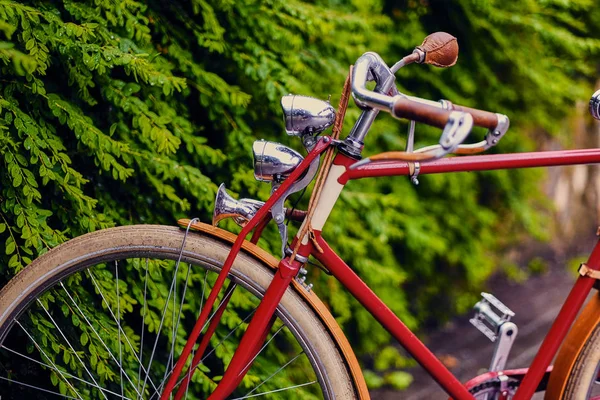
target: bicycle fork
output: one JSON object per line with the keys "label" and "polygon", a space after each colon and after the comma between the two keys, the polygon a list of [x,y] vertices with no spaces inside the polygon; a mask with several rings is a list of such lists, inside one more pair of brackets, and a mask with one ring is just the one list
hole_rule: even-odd
{"label": "bicycle fork", "polygon": [[[298,273],[303,264],[298,261],[291,261],[287,258],[280,261],[279,266],[262,300],[256,310],[224,375],[214,392],[210,395],[209,400],[217,400],[224,399],[231,394],[240,383],[250,368],[254,360],[260,352],[275,320],[275,311],[280,301],[291,282]],[[211,337],[220,321],[222,313],[226,306],[235,285],[229,285],[222,301],[211,319],[208,329],[202,338],[199,346],[194,356],[190,367],[185,374],[175,395],[174,399],[179,400],[185,395],[192,376],[209,342]],[[169,398],[172,389],[168,386],[162,394],[161,398]]]}
{"label": "bicycle fork", "polygon": [[291,261],[287,258],[280,261],[278,269],[251,321],[246,332],[243,336],[239,346],[236,350],[230,364],[225,372],[223,378],[209,398],[209,400],[219,400],[224,399],[232,393],[242,380],[255,358],[258,354],[274,321],[274,313],[283,295],[303,264],[295,260]]}

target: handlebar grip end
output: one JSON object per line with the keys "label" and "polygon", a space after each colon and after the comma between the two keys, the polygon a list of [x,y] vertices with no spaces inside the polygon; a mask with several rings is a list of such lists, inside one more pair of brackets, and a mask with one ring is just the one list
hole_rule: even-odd
{"label": "handlebar grip end", "polygon": [[457,39],[453,36],[445,32],[436,32],[426,37],[421,45],[416,48],[418,50],[424,52],[424,58],[421,62],[443,68],[452,66],[457,62],[459,49]]}

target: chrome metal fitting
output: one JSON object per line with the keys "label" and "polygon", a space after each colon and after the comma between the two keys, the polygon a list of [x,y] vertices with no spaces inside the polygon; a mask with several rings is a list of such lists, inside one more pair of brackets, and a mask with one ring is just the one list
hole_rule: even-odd
{"label": "chrome metal fitting", "polygon": [[417,48],[416,47],[413,51],[413,53],[415,53],[419,55],[419,59],[415,62],[419,63],[423,63],[423,62],[425,59],[425,52]]}
{"label": "chrome metal fitting", "polygon": [[254,175],[257,180],[267,182],[275,181],[280,182],[290,175],[304,159],[298,152],[284,145],[275,142],[260,140],[256,140],[253,145],[254,169]]}
{"label": "chrome metal fitting", "polygon": [[468,113],[456,111],[452,111],[445,126],[439,141],[440,146],[447,152],[452,152],[464,141],[471,131],[473,124],[473,117]]}
{"label": "chrome metal fitting", "polygon": [[[304,264],[308,263],[308,258],[298,254],[296,254],[295,259],[296,260]],[[293,250],[289,247],[285,247],[285,255],[290,256],[293,254]],[[307,269],[301,268],[300,267],[299,274],[304,275],[307,273]]]}
{"label": "chrome metal fitting", "polygon": [[589,110],[592,117],[598,120],[600,120],[600,90],[597,90],[592,96],[589,103]]}
{"label": "chrome metal fitting", "polygon": [[264,204],[264,202],[251,199],[244,199],[236,200],[226,192],[225,184],[221,184],[218,189],[215,200],[215,204],[213,212],[212,225],[215,226],[222,220],[228,218],[233,218],[237,224],[243,227],[253,218],[256,213]]}
{"label": "chrome metal fitting", "polygon": [[329,127],[334,123],[336,112],[329,102],[307,96],[295,95],[290,95],[292,94],[281,97],[281,105],[283,110],[286,130],[286,134],[298,136],[314,135],[323,131]]}
{"label": "chrome metal fitting", "polygon": [[500,140],[504,136],[508,130],[510,126],[510,120],[506,115],[502,114],[496,113],[498,123],[494,129],[489,131],[485,138],[488,148],[496,145]]}

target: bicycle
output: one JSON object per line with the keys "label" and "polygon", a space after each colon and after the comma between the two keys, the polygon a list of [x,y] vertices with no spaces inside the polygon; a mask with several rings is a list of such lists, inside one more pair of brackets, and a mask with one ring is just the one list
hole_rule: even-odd
{"label": "bicycle", "polygon": [[[600,149],[441,158],[448,154],[476,154],[496,145],[510,127],[505,115],[458,106],[447,101],[435,102],[401,94],[394,85],[395,71],[411,63],[426,63],[443,67],[453,65],[457,57],[456,39],[445,33],[430,35],[415,51],[389,68],[376,53],[366,53],[358,59],[345,86],[338,114],[327,102],[308,97],[288,95],[282,99],[287,134],[299,136],[308,152],[306,156],[275,142],[257,141],[253,146],[256,179],[272,183],[272,195],[265,203],[250,199],[234,200],[220,187],[212,222],[231,217],[243,227],[239,236],[195,220],[179,220],[180,227],[144,225],[120,227],[94,232],[64,243],[31,263],[0,291],[0,360],[23,360],[8,376],[2,376],[3,394],[29,396],[61,395],[68,398],[202,398],[211,392],[210,399],[267,397],[282,398],[368,399],[369,395],[358,361],[337,322],[305,281],[305,265],[311,254],[381,323],[454,399],[528,399],[537,391],[546,391],[546,399],[600,399],[600,297],[596,292],[578,318],[578,312],[600,276],[600,245],[595,247],[588,262],[580,266],[579,277],[530,368],[504,371],[505,361],[518,330],[510,321],[511,311],[489,294],[478,304],[474,325],[498,342],[489,372],[462,384],[443,365],[335,253],[320,233],[344,185],[351,179],[403,175],[416,179],[421,174],[579,164],[600,162]],[[406,151],[385,153],[361,159],[364,138],[379,111],[444,129],[438,144],[414,150],[414,136],[411,130]],[[255,245],[271,218],[280,228],[282,257],[278,259]],[[338,140],[350,91],[363,111],[346,140]],[[302,190],[317,177],[307,212],[284,208],[284,201],[292,193]],[[462,144],[474,125],[489,129],[485,139],[475,144]],[[285,217],[303,222],[289,247]],[[600,115],[600,92],[593,96],[590,109],[597,119]],[[143,281],[143,291],[136,284],[129,290],[127,279]],[[318,136],[333,125],[333,136]],[[180,332],[189,338],[185,343],[176,341]],[[376,81],[373,91],[366,88],[367,81]],[[554,367],[549,365],[562,342]]]}

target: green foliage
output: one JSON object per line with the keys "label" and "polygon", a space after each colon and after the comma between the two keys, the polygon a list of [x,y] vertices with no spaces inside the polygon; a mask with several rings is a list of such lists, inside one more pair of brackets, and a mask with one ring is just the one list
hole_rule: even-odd
{"label": "green foliage", "polygon": [[[445,71],[413,65],[398,72],[400,90],[426,98],[448,98],[454,102],[505,113],[511,117],[512,129],[496,151],[525,151],[536,146],[526,135],[535,129],[558,135],[574,101],[588,98],[600,48],[596,32],[600,16],[592,0],[515,2],[466,0],[416,2],[320,0],[307,3],[296,1],[129,1],[90,0],[16,1],[0,0],[0,241],[5,247],[0,256],[5,280],[43,253],[69,238],[109,226],[141,222],[173,224],[176,217],[200,215],[207,222],[217,185],[224,180],[235,193],[265,200],[270,189],[252,180],[250,146],[256,138],[274,139],[299,148],[299,143],[283,135],[278,98],[288,92],[328,97],[336,104],[349,65],[367,50],[379,51],[390,64],[411,50],[430,32],[442,29],[458,37],[461,49],[458,65]],[[494,251],[509,244],[516,229],[543,237],[543,218],[534,208],[545,203],[536,193],[540,171],[503,171],[474,174],[455,174],[421,177],[417,188],[403,178],[350,183],[324,232],[335,249],[411,328],[442,320],[451,312],[463,311],[473,303],[475,292],[495,267]],[[358,350],[376,352],[389,337],[339,285],[314,270],[309,275]],[[366,154],[404,147],[405,125],[382,115],[367,138]],[[278,247],[276,232],[271,227],[260,244],[276,252]],[[418,126],[417,140],[424,144],[438,132]],[[345,133],[359,114],[353,105],[348,112]],[[134,294],[139,290],[132,278],[124,278]],[[80,336],[83,346],[90,337]]]}

